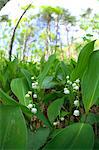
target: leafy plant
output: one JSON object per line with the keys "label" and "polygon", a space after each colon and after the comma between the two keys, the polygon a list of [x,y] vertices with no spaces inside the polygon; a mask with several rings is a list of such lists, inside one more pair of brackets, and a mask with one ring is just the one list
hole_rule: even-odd
{"label": "leafy plant", "polygon": [[[1,141],[0,146],[1,149],[34,149],[38,150],[61,149],[95,149],[99,148],[98,137],[99,136],[97,131],[99,126],[98,108],[99,102],[99,68],[98,70],[99,62],[99,50],[94,51],[94,47],[95,41],[92,41],[85,46],[81,51],[76,64],[72,59],[70,63],[57,59],[57,54],[52,54],[46,62],[43,57],[40,63],[31,63],[14,61],[10,62],[16,69],[12,72],[11,66],[7,63],[2,69],[2,73],[0,77],[2,88],[0,91],[0,120],[1,124],[0,141]],[[7,85],[7,81],[9,81],[9,88],[6,89],[6,86],[4,86],[3,73],[6,67],[9,75],[5,81],[5,85]]]}

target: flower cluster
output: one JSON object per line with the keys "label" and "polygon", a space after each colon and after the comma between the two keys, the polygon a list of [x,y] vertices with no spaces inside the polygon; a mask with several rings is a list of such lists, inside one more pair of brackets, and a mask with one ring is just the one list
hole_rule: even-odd
{"label": "flower cluster", "polygon": [[[68,76],[66,76],[66,85],[64,89],[64,94],[70,94],[70,90],[72,88],[73,91],[79,91],[79,86],[80,80],[78,79],[77,78],[74,82],[70,81],[70,77]],[[71,87],[71,88],[70,88],[70,87]]]}
{"label": "flower cluster", "polygon": [[60,120],[62,123],[65,119],[64,117],[61,117],[59,121],[58,119],[56,122],[53,122],[53,126],[56,126],[60,124]]}
{"label": "flower cluster", "polygon": [[[35,81],[33,82],[32,83],[32,89],[37,89],[38,87],[38,83],[39,82]],[[31,79],[32,80],[36,79],[32,76]]]}
{"label": "flower cluster", "polygon": [[[77,92],[75,93],[78,94],[79,88],[80,84],[79,86],[80,82],[80,79],[77,79],[73,82],[71,81],[69,76],[66,76],[66,85],[64,89],[64,94],[68,95],[69,94],[73,91],[73,92]],[[79,105],[79,101],[77,97],[75,101],[74,99],[74,105],[76,108],[76,110],[74,110],[73,115],[75,116],[79,116],[80,113],[78,109]],[[76,95],[76,96],[77,96],[78,95]]]}
{"label": "flower cluster", "polygon": [[[32,104],[33,99],[37,99],[38,96],[37,95],[35,90],[38,88],[38,82],[34,82],[32,83],[32,87],[34,90],[33,94],[32,91],[28,91],[26,95],[25,94],[27,108],[30,109],[32,113],[36,114],[37,112],[37,107],[36,109],[35,104]],[[32,77],[30,78],[33,80],[36,78]],[[27,102],[27,100],[28,100],[28,101]]]}
{"label": "flower cluster", "polygon": [[[80,114],[79,110],[77,108],[75,111],[74,109],[73,115],[75,116],[79,116]],[[75,100],[74,102],[74,106],[78,108],[79,106],[79,100]]]}
{"label": "flower cluster", "polygon": [[31,104],[31,103],[27,106],[28,110],[29,108],[33,114],[36,114],[37,112],[37,107],[36,109],[35,104]]}

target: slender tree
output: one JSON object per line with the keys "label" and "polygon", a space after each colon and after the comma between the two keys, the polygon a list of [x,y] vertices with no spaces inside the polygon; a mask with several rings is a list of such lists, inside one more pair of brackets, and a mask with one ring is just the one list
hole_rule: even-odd
{"label": "slender tree", "polygon": [[63,25],[65,26],[66,36],[66,41],[68,48],[68,52],[69,58],[71,54],[70,53],[70,46],[69,33],[71,29],[71,27],[76,25],[76,17],[71,15],[68,10],[63,8],[63,12],[62,19]]}
{"label": "slender tree", "polygon": [[10,62],[11,61],[12,51],[14,40],[16,31],[19,24],[24,15],[31,6],[31,4],[29,5],[28,6],[22,14],[17,23],[13,31],[13,32],[10,44],[9,57]]}

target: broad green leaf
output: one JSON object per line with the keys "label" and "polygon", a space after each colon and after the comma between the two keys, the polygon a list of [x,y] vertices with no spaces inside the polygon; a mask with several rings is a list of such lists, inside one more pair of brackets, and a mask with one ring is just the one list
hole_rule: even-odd
{"label": "broad green leaf", "polygon": [[84,122],[86,119],[86,123],[88,123],[92,125],[96,123],[99,123],[99,115],[97,114],[92,113],[88,113],[87,118],[86,115],[83,115],[81,118],[81,122]]}
{"label": "broad green leaf", "polygon": [[94,138],[96,139],[94,140],[95,142],[94,141],[94,146],[93,150],[98,150],[99,148],[99,137],[98,136]]}
{"label": "broad green leaf", "polygon": [[50,104],[48,103],[54,100],[58,98],[57,97],[58,94],[54,92],[53,93],[49,93],[44,96],[44,103],[46,104]]}
{"label": "broad green leaf", "polygon": [[29,89],[28,85],[26,81],[27,80],[25,80],[21,78],[16,78],[18,79],[13,79],[11,83],[11,88],[12,92],[16,95],[19,100],[20,103],[26,106],[25,94],[26,94]]}
{"label": "broad green leaf", "polygon": [[49,128],[40,128],[35,132],[34,133],[29,131],[29,132],[28,136],[29,134],[28,142],[28,149],[33,150],[31,149],[35,150],[39,150],[41,146],[43,146],[47,140],[48,136],[49,136],[50,130]]}
{"label": "broad green leaf", "polygon": [[23,150],[27,149],[27,131],[25,121],[21,111],[19,107],[15,106],[9,106],[11,105],[7,106],[1,105],[0,108],[0,149],[3,150],[13,149],[16,150],[21,149],[25,149]]}
{"label": "broad green leaf", "polygon": [[57,129],[57,128],[53,129],[50,135],[51,140],[53,138],[58,134],[59,134],[59,132],[63,131],[63,128],[58,128],[59,129]]}
{"label": "broad green leaf", "polygon": [[25,69],[21,69],[21,71],[25,77],[28,83],[30,88],[31,88],[32,84],[31,79],[31,74]]}
{"label": "broad green leaf", "polygon": [[46,63],[44,68],[42,72],[39,76],[38,79],[39,77],[39,81],[40,85],[41,85],[44,79],[48,73],[50,69],[53,64],[53,62],[54,62],[56,58],[55,54],[53,55],[51,55]]}
{"label": "broad green leaf", "polygon": [[81,78],[83,75],[87,66],[89,59],[90,56],[93,51],[95,42],[95,40],[91,42],[84,46],[84,47],[81,51],[79,55],[78,60],[76,67],[73,71],[71,75],[71,80],[74,80],[78,78]]}
{"label": "broad green leaf", "polygon": [[11,105],[20,106],[21,109],[24,114],[29,117],[32,117],[33,114],[31,112],[28,108],[21,104],[17,102],[12,98],[9,96],[4,92],[0,89],[0,99],[4,105]]}
{"label": "broad green leaf", "polygon": [[48,117],[51,123],[53,123],[53,122],[59,114],[62,106],[64,102],[64,98],[60,98],[52,102],[48,108],[47,115],[48,113]]}
{"label": "broad green leaf", "polygon": [[8,105],[17,105],[17,103],[14,99],[9,96],[4,92],[0,89],[0,100],[1,100],[3,104]]}
{"label": "broad green leaf", "polygon": [[88,66],[88,67],[82,79],[81,87],[82,91],[82,96],[85,109],[86,112],[88,112],[93,104],[95,104],[99,99],[99,50],[95,51],[91,54],[89,61]]}
{"label": "broad green leaf", "polygon": [[57,150],[62,150],[60,149],[64,150],[68,149],[69,150],[91,150],[93,149],[94,141],[94,133],[92,127],[88,124],[80,123],[76,123],[74,124],[69,126],[64,129],[58,133],[56,135],[45,147],[44,150],[52,150],[50,149]]}
{"label": "broad green leaf", "polygon": [[60,66],[64,75],[65,79],[66,77],[66,76],[70,74],[73,68],[71,65],[63,63],[65,62],[63,61],[61,61],[60,64]]}
{"label": "broad green leaf", "polygon": [[46,76],[42,83],[42,84],[41,88],[45,89],[49,89],[52,88],[56,85],[58,84],[54,81],[53,80],[52,82],[53,78],[52,76]]}
{"label": "broad green leaf", "polygon": [[[29,109],[23,105],[17,102],[12,98],[6,94],[6,93],[1,90],[0,91],[0,99],[4,105],[11,105],[20,106],[20,107],[22,111],[27,117],[31,118],[33,115]],[[36,115],[38,118],[39,119],[43,122],[46,126],[51,128],[51,125],[49,121],[40,110],[39,106],[38,108],[37,106],[38,111]]]}
{"label": "broad green leaf", "polygon": [[51,128],[51,125],[48,119],[49,118],[46,118],[44,114],[43,115],[43,111],[42,113],[40,109],[37,105],[37,108],[38,110],[36,115],[38,119],[40,119],[44,124],[45,125],[50,128]]}

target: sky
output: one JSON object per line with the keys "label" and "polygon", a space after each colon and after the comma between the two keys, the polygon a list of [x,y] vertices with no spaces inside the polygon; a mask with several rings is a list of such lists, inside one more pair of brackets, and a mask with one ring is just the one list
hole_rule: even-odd
{"label": "sky", "polygon": [[31,3],[37,7],[37,8],[42,5],[60,6],[70,10],[71,14],[72,14],[76,16],[80,14],[81,14],[82,10],[86,10],[88,8],[92,8],[93,10],[93,12],[98,13],[99,13],[99,1],[95,0],[10,0],[10,2],[8,2],[6,6],[1,10],[0,15],[5,14],[9,14],[12,18],[16,18],[20,16],[22,12],[21,11],[23,10],[20,10],[21,7],[27,4],[30,4]]}

